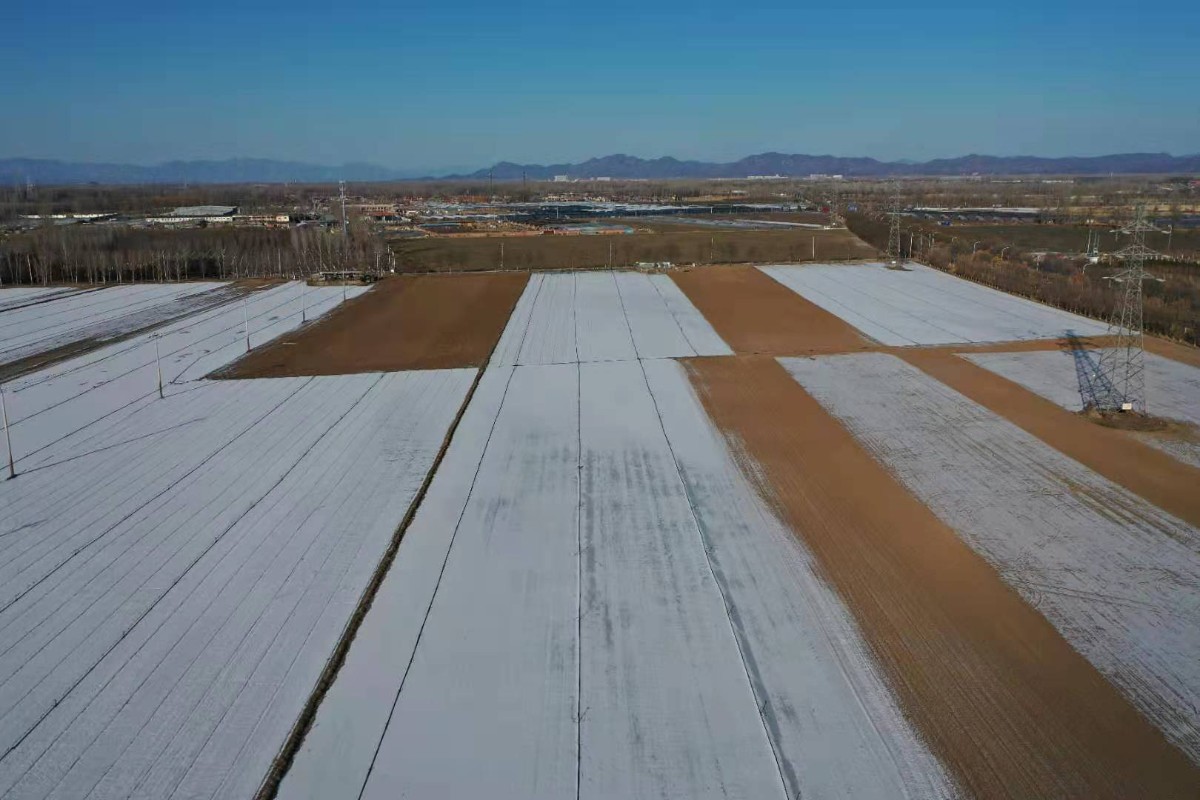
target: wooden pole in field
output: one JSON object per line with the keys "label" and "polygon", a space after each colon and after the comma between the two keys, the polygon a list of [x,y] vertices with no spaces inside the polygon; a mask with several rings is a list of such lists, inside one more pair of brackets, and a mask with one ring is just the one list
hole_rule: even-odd
{"label": "wooden pole in field", "polygon": [[816,259],[816,247],[815,234],[812,238],[812,260],[815,261]]}
{"label": "wooden pole in field", "polygon": [[2,384],[0,384],[0,415],[2,415],[6,441],[8,460],[8,479],[12,479],[16,477],[14,459],[9,425],[4,397],[4,393]]}
{"label": "wooden pole in field", "polygon": [[250,345],[250,332],[248,320],[248,315],[247,302],[244,297],[243,305],[246,345],[246,352],[249,353],[251,348]]}
{"label": "wooden pole in field", "polygon": [[163,380],[159,341],[158,335],[154,335],[154,340],[156,355],[157,381],[158,392],[160,399],[164,399]]}

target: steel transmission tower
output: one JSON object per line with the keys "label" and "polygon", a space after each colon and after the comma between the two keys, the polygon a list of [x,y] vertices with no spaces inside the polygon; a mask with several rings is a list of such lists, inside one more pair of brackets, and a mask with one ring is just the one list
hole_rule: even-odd
{"label": "steel transmission tower", "polygon": [[1096,396],[1100,410],[1146,412],[1144,372],[1143,314],[1143,283],[1146,278],[1144,267],[1146,259],[1157,256],[1156,252],[1145,246],[1146,232],[1161,232],[1147,221],[1144,204],[1137,204],[1134,221],[1118,231],[1132,237],[1131,244],[1112,254],[1123,262],[1123,270],[1110,278],[1117,285],[1118,297],[1109,325],[1110,346],[1101,352],[1099,367],[1102,391]]}
{"label": "steel transmission tower", "polygon": [[900,215],[900,192],[898,183],[893,183],[890,213],[890,227],[887,254],[889,267],[899,267],[903,266],[901,222]]}

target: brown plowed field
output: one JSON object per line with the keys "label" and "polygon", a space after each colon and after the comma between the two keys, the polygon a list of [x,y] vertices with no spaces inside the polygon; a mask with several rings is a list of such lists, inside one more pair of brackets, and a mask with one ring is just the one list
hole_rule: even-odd
{"label": "brown plowed field", "polygon": [[528,274],[502,274],[401,276],[384,279],[368,292],[344,304],[320,320],[249,354],[219,375],[225,378],[252,378],[344,374],[368,372],[481,366],[490,354],[528,280]]}
{"label": "brown plowed field", "polygon": [[1200,470],[1141,442],[1126,432],[1102,426],[1066,410],[1019,385],[945,350],[896,349],[890,351],[984,407],[1005,418],[1066,455],[1192,525],[1200,527]]}
{"label": "brown plowed field", "polygon": [[975,797],[1068,798],[1196,797],[1200,792],[1200,771],[1178,751],[981,558],[890,475],[771,358],[690,359],[688,372],[709,414],[748,462],[746,472],[810,547],[827,577],[851,607],[902,705],[967,791]]}
{"label": "brown plowed field", "polygon": [[806,355],[871,349],[875,345],[838,317],[822,309],[753,267],[743,266],[716,266],[671,273],[671,277],[737,354]]}

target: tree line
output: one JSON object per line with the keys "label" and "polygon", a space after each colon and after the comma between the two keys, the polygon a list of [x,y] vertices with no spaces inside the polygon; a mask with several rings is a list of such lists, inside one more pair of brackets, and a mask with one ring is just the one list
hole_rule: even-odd
{"label": "tree line", "polygon": [[10,236],[0,242],[0,285],[46,285],[56,283],[99,284],[145,281],[226,280],[255,277],[299,277],[322,271],[345,270],[377,271],[391,267],[390,254],[385,245],[362,227],[352,228],[349,236],[317,226],[294,227],[286,230],[251,228],[206,227],[166,229],[79,225],[49,226]]}

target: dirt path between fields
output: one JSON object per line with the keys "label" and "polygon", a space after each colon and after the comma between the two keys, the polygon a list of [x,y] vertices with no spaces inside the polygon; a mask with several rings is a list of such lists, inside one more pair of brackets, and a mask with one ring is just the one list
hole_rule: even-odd
{"label": "dirt path between fields", "polygon": [[905,710],[968,792],[979,797],[1195,798],[1200,792],[1200,770],[1178,751],[981,558],[890,475],[774,359],[734,357],[687,360],[688,372],[709,414],[745,461],[745,473],[812,549],[825,574],[851,608]]}
{"label": "dirt path between fields", "polygon": [[669,275],[733,350],[740,354],[799,355],[851,352],[872,349],[879,345],[863,336],[851,325],[792,291],[752,266],[721,266],[674,272]]}
{"label": "dirt path between fields", "polygon": [[1103,476],[1194,526],[1200,527],[1200,470],[1142,442],[1127,432],[1099,425],[1065,409],[1023,387],[966,359],[943,350],[898,349],[891,352],[936,379]]}
{"label": "dirt path between fields", "polygon": [[478,275],[431,275],[390,277],[379,282],[372,290],[343,304],[322,319],[253,352],[216,376],[224,379],[347,374],[369,372],[482,366],[495,344],[528,280],[528,273],[493,273]]}

